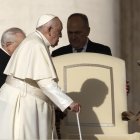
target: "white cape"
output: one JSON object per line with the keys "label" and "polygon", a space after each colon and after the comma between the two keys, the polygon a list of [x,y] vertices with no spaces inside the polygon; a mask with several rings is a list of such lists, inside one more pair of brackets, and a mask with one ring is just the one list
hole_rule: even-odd
{"label": "white cape", "polygon": [[[28,79],[38,80],[50,78],[56,78],[56,73],[50,57],[50,54],[48,46],[50,46],[49,42],[44,42],[40,35],[36,32],[26,38],[16,50],[13,54],[4,72],[4,73],[8,75],[12,75],[18,78],[23,79],[30,78]],[[46,47],[43,46],[45,45]]]}

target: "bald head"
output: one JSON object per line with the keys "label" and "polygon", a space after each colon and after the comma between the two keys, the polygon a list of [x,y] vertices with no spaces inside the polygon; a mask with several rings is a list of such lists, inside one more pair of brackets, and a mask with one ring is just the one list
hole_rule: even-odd
{"label": "bald head", "polygon": [[75,14],[71,14],[68,18],[68,22],[69,22],[73,19],[75,19],[75,22],[77,20],[81,20],[81,22],[83,25],[83,26],[88,28],[89,26],[89,22],[87,16],[81,13],[73,13]]}
{"label": "bald head", "polygon": [[[46,15],[45,18],[46,19],[40,18],[40,20],[38,22],[37,27],[36,29],[42,33],[46,38],[48,40],[52,47],[54,47],[58,44],[60,36],[61,38],[62,36],[61,32],[63,27],[62,28],[62,23],[58,17],[53,15],[52,17],[51,15],[48,19]],[[43,21],[40,21],[41,20]]]}

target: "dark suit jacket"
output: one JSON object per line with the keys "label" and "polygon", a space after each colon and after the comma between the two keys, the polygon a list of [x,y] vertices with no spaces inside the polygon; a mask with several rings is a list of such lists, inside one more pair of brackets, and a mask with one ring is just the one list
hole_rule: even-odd
{"label": "dark suit jacket", "polygon": [[0,87],[3,85],[6,79],[7,75],[3,74],[5,68],[10,58],[10,56],[1,49],[0,50]]}
{"label": "dark suit jacket", "polygon": [[[107,46],[97,43],[93,42],[89,40],[87,46],[86,52],[91,52],[103,54],[109,55],[113,55],[111,53],[111,49]],[[66,54],[73,53],[72,46],[70,45],[68,45],[57,49],[52,52],[52,57],[53,57]]]}

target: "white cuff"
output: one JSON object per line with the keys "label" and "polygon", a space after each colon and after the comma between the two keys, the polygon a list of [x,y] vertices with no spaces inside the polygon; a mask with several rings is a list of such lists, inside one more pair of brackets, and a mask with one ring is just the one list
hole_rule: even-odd
{"label": "white cuff", "polygon": [[63,92],[58,85],[53,79],[45,79],[37,81],[38,84],[41,89],[46,96],[57,106],[62,110],[60,111],[64,111],[69,105],[70,107],[70,105],[73,101],[70,97]]}

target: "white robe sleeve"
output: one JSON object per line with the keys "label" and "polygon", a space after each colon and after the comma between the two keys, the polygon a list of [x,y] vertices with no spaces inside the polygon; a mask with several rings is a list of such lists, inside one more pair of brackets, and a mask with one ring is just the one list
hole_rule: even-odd
{"label": "white robe sleeve", "polygon": [[62,110],[60,111],[64,111],[67,107],[71,106],[70,105],[73,101],[70,97],[63,92],[55,81],[51,79],[44,79],[37,81],[38,84],[44,94],[57,106]]}

